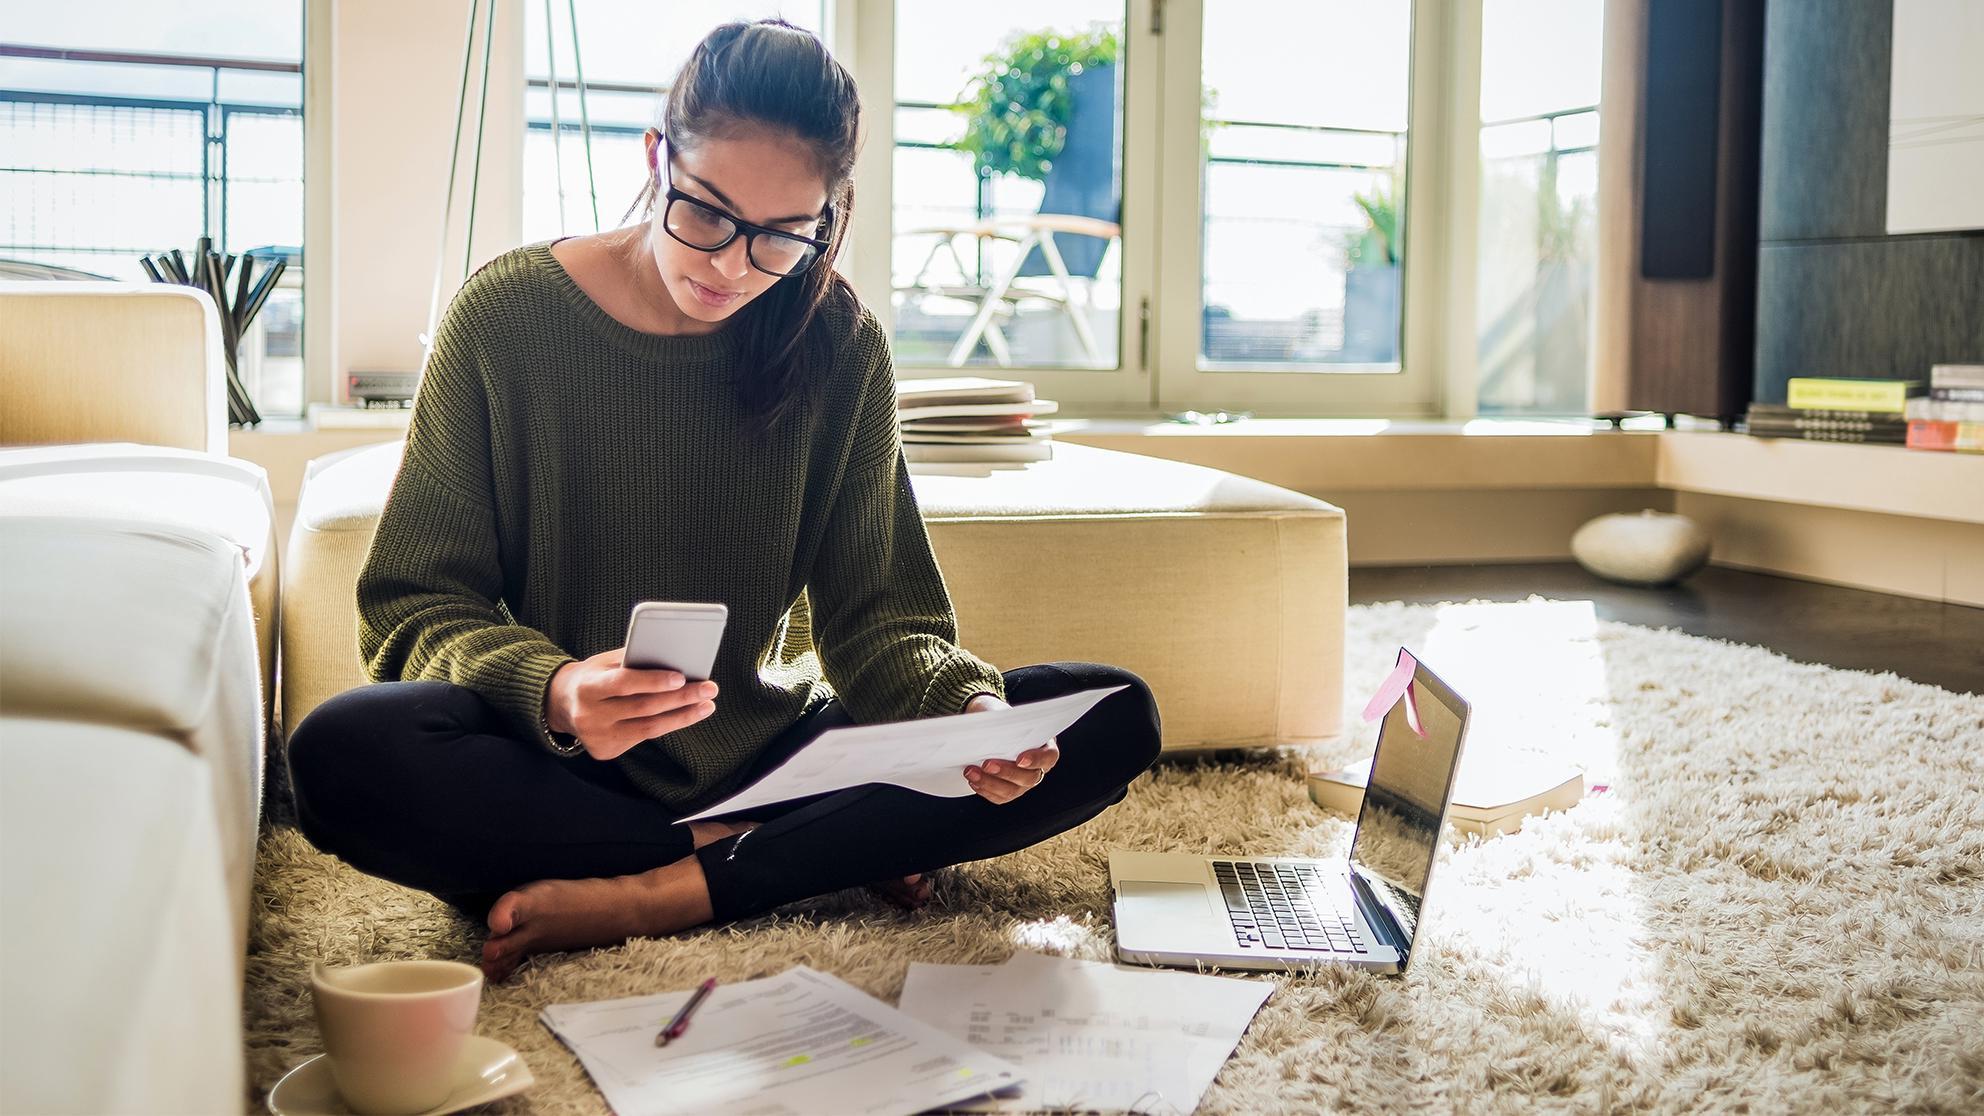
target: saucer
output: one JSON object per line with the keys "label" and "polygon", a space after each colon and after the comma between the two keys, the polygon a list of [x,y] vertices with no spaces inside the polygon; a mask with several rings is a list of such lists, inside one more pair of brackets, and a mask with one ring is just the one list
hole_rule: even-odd
{"label": "saucer", "polygon": [[[418,1116],[441,1116],[517,1094],[535,1085],[534,1077],[518,1053],[505,1043],[484,1036],[468,1035],[457,1067],[454,1089],[442,1103]],[[276,1084],[267,1097],[267,1109],[275,1116],[351,1116],[352,1111],[337,1092],[328,1061],[322,1054],[295,1067]]]}

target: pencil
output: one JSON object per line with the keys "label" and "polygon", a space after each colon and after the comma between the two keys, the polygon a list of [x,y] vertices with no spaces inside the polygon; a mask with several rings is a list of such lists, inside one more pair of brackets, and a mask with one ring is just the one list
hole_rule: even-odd
{"label": "pencil", "polygon": [[656,1036],[654,1044],[658,1047],[664,1047],[685,1032],[691,1015],[717,984],[717,980],[712,977],[703,982],[673,1018]]}

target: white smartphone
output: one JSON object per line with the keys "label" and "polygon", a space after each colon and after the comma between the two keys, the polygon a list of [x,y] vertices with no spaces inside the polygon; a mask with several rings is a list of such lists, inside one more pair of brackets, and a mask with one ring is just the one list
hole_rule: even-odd
{"label": "white smartphone", "polygon": [[669,669],[681,672],[687,681],[704,681],[709,679],[727,619],[727,606],[720,604],[659,602],[638,602],[632,610],[624,648],[624,666],[642,669]]}

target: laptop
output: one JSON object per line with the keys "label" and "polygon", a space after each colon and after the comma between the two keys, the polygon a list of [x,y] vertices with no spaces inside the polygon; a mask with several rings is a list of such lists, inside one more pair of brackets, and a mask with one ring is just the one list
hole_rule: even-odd
{"label": "laptop", "polygon": [[1408,965],[1459,762],[1471,707],[1422,664],[1417,664],[1407,693],[1385,713],[1350,852],[1345,860],[1153,854],[1112,850],[1109,858],[1119,957],[1128,963],[1275,970],[1336,962],[1382,972],[1403,972]]}

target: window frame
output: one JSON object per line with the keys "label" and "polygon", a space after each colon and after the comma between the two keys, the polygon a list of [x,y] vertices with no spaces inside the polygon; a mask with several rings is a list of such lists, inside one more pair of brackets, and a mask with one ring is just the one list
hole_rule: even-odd
{"label": "window frame", "polygon": [[[1117,369],[897,364],[903,380],[969,374],[1020,376],[1071,409],[1092,415],[1237,407],[1262,414],[1469,415],[1473,412],[1474,310],[1477,214],[1480,0],[1412,0],[1400,369],[1396,372],[1324,372],[1241,366],[1200,367],[1203,223],[1199,134],[1204,0],[1125,0],[1122,283]],[[832,0],[833,50],[848,64],[865,96],[867,138],[856,171],[857,207],[843,268],[885,326],[893,330],[892,281],[895,0]]]}

